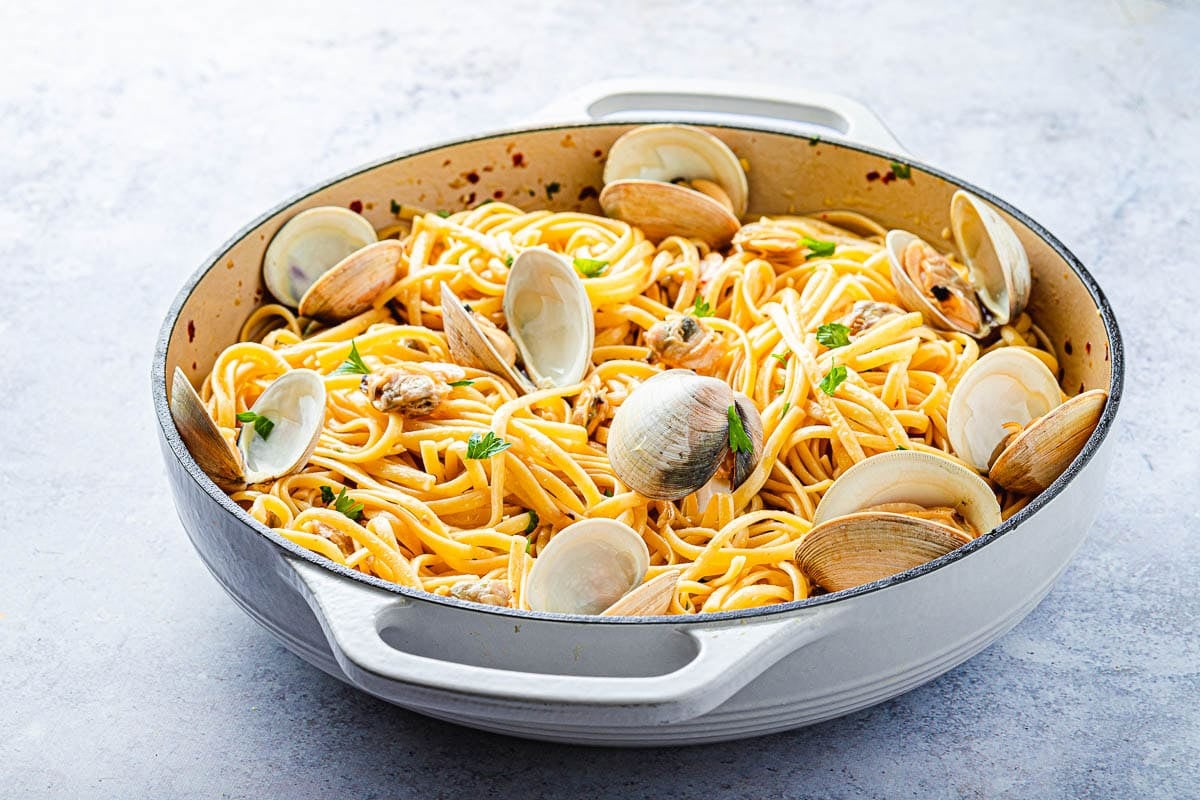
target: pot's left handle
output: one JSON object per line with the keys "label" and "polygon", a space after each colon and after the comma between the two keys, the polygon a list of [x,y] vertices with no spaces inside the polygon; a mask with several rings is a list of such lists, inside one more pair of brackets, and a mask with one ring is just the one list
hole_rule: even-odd
{"label": "pot's left handle", "polygon": [[784,656],[826,635],[839,610],[829,607],[814,609],[812,614],[750,623],[707,624],[681,627],[696,643],[695,657],[674,672],[653,676],[579,676],[526,672],[432,658],[407,652],[384,639],[383,630],[395,627],[402,634],[406,626],[423,624],[417,601],[352,581],[314,564],[294,558],[285,558],[298,587],[318,618],[340,667],[354,684],[371,693],[417,708],[425,706],[445,712],[449,706],[459,705],[464,713],[478,715],[486,708],[509,719],[543,720],[563,712],[562,705],[588,710],[590,717],[621,725],[659,724],[690,719],[712,710]]}

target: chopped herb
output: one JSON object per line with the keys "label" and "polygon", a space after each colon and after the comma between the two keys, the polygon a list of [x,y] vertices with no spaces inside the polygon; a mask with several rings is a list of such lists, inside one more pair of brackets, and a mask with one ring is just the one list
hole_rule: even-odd
{"label": "chopped herb", "polygon": [[825,393],[830,396],[834,395],[837,389],[847,378],[847,368],[843,365],[836,365],[836,363],[822,379],[819,384],[819,388]]}
{"label": "chopped herb", "polygon": [[323,504],[328,505],[335,501],[335,496],[330,486],[326,485],[321,485],[320,487],[321,497]]}
{"label": "chopped herb", "polygon": [[819,326],[816,336],[818,342],[828,348],[835,348],[845,346],[850,343],[849,336],[849,328],[842,324],[834,322]]}
{"label": "chopped herb", "polygon": [[473,385],[474,381],[470,379],[463,379],[465,380],[454,381],[447,384],[452,387],[464,387]]}
{"label": "chopped herb", "polygon": [[771,357],[775,359],[781,363],[786,363],[786,362],[790,356],[790,350],[785,349],[782,353],[771,353]]}
{"label": "chopped herb", "polygon": [[486,198],[480,202],[474,207],[478,208],[493,202],[495,202],[493,198]]}
{"label": "chopped herb", "polygon": [[827,241],[816,240],[806,236],[801,239],[803,246],[810,250],[812,256],[821,257],[825,257],[833,255],[836,248],[836,243]]}
{"label": "chopped herb", "polygon": [[514,261],[514,256],[510,254],[506,256],[505,261],[505,267],[511,268]]}
{"label": "chopped herb", "polygon": [[556,181],[547,184],[545,189],[548,200],[552,199],[554,194],[558,193],[561,189],[561,184]]}
{"label": "chopped herb", "polygon": [[730,404],[727,410],[727,414],[729,422],[729,440],[731,449],[736,453],[753,453],[753,444],[745,430],[735,404]]}
{"label": "chopped herb", "polygon": [[695,299],[692,311],[695,317],[707,317],[712,316],[714,312],[708,302],[704,300],[702,296],[697,296]]}
{"label": "chopped herb", "polygon": [[350,351],[346,359],[338,368],[334,370],[333,374],[370,374],[371,370],[364,363],[356,347],[356,341],[352,339]]}
{"label": "chopped herb", "polygon": [[364,508],[363,504],[355,501],[346,494],[346,490],[344,486],[334,500],[334,506],[335,510],[352,520],[357,521],[361,518]]}
{"label": "chopped herb", "polygon": [[776,394],[779,395],[784,393],[786,387],[784,387],[777,390],[776,389]]}
{"label": "chopped herb", "polygon": [[896,446],[895,450],[900,451],[904,451],[908,450],[908,448],[901,446]]}
{"label": "chopped herb", "polygon": [[526,554],[531,554],[533,545],[533,538],[529,537],[526,544],[525,551]]}
{"label": "chopped herb", "polygon": [[911,176],[911,168],[909,165],[899,162],[892,161],[890,164],[891,169],[896,178],[903,179],[909,179]]}
{"label": "chopped herb", "polygon": [[512,446],[510,443],[498,437],[489,430],[484,436],[478,432],[472,433],[468,439],[467,458],[478,460],[487,459]]}
{"label": "chopped herb", "polygon": [[611,489],[604,489],[602,492],[603,495],[610,498],[613,496],[613,490]]}
{"label": "chopped herb", "polygon": [[819,144],[821,140],[820,136],[813,136],[808,138],[808,142],[810,146],[815,146]]}
{"label": "chopped herb", "polygon": [[252,423],[256,434],[265,440],[268,438],[274,427],[275,423],[268,418],[252,411],[247,411],[236,414],[236,419],[244,423]]}
{"label": "chopped herb", "polygon": [[393,199],[390,199],[390,210],[393,215],[397,215],[400,213],[402,206]]}
{"label": "chopped herb", "polygon": [[586,277],[596,277],[603,273],[609,264],[607,260],[599,260],[587,258],[577,257],[573,259],[574,266]]}
{"label": "chopped herb", "polygon": [[790,401],[786,401],[783,407],[781,415],[782,416],[786,415],[789,410],[791,405]]}
{"label": "chopped herb", "polygon": [[437,215],[442,218],[448,218],[452,212],[443,209],[436,210]]}
{"label": "chopped herb", "polygon": [[537,527],[540,521],[539,516],[535,510],[528,510],[529,519],[526,527],[524,531],[525,536],[531,534]]}

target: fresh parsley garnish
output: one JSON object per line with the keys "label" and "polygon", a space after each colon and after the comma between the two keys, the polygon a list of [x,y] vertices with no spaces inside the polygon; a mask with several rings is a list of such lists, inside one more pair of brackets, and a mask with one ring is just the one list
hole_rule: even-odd
{"label": "fresh parsley garnish", "polygon": [[610,263],[606,260],[601,260],[578,257],[573,258],[574,267],[587,277],[596,277],[603,273]]}
{"label": "fresh parsley garnish", "polygon": [[781,416],[786,415],[791,405],[790,401],[785,401],[782,411]]}
{"label": "fresh parsley garnish", "polygon": [[448,218],[452,212],[443,209],[436,210],[437,215],[442,218]]}
{"label": "fresh parsley garnish", "polygon": [[547,199],[548,200],[552,199],[554,194],[558,193],[561,189],[561,183],[554,181],[547,184],[545,188]]}
{"label": "fresh parsley garnish", "polygon": [[506,256],[505,261],[505,267],[511,268],[514,261],[514,256],[510,254],[510,255]]}
{"label": "fresh parsley garnish", "polygon": [[745,430],[735,404],[730,404],[727,410],[727,414],[729,422],[729,441],[731,449],[736,453],[753,453],[753,444]]}
{"label": "fresh parsley garnish", "polygon": [[890,163],[891,170],[897,179],[907,179],[911,177],[911,169],[910,165],[894,161]]}
{"label": "fresh parsley garnish", "polygon": [[770,354],[772,358],[782,363],[786,363],[786,362],[790,356],[790,350],[786,349],[780,353],[774,353]]}
{"label": "fresh parsley garnish", "polygon": [[815,146],[819,144],[821,140],[820,136],[813,136],[808,139],[809,146]]}
{"label": "fresh parsley garnish", "polygon": [[481,460],[489,458],[512,446],[510,443],[498,437],[489,430],[486,434],[472,433],[468,439],[467,458]]}
{"label": "fresh parsley garnish", "polygon": [[531,536],[527,538],[527,541],[525,551],[526,554],[531,554],[533,545],[533,537]]}
{"label": "fresh parsley garnish", "polygon": [[835,363],[822,379],[819,384],[819,388],[825,393],[830,396],[834,395],[837,389],[847,378],[847,368],[843,365],[836,365]]}
{"label": "fresh parsley garnish", "polygon": [[802,238],[801,243],[810,251],[812,256],[821,257],[825,257],[833,255],[836,248],[836,242],[816,240],[806,236]]}
{"label": "fresh parsley garnish", "polygon": [[699,318],[712,316],[714,312],[708,302],[698,295],[695,299],[692,311],[693,315]]}
{"label": "fresh parsley garnish", "polygon": [[540,521],[539,516],[535,510],[529,509],[528,511],[529,519],[526,527],[524,531],[524,535],[529,535],[536,529]]}
{"label": "fresh parsley garnish", "polygon": [[346,490],[344,486],[334,500],[334,506],[335,510],[352,520],[357,521],[361,518],[364,508],[363,504],[355,501],[346,494]]}
{"label": "fresh parsley garnish", "polygon": [[356,347],[356,341],[352,339],[350,351],[346,359],[338,368],[334,370],[333,374],[370,374],[371,370],[364,363]]}
{"label": "fresh parsley garnish", "polygon": [[447,384],[452,387],[464,387],[473,385],[474,381],[470,379],[463,379],[465,380],[454,381]]}
{"label": "fresh parsley garnish", "polygon": [[909,449],[903,446],[896,446],[895,450],[900,451],[908,450]]}
{"label": "fresh parsley garnish", "polygon": [[390,199],[390,210],[393,215],[397,215],[400,213],[402,206],[393,199]]}
{"label": "fresh parsley garnish", "polygon": [[275,423],[268,418],[252,411],[246,411],[237,414],[236,419],[244,423],[252,423],[256,434],[265,440],[269,437],[274,427]]}
{"label": "fresh parsley garnish", "polygon": [[335,501],[335,496],[330,486],[326,485],[321,485],[320,488],[321,496],[323,504],[328,505]]}
{"label": "fresh parsley garnish", "polygon": [[842,324],[834,322],[819,326],[816,335],[818,342],[828,348],[835,348],[845,346],[850,343],[849,334],[850,328]]}

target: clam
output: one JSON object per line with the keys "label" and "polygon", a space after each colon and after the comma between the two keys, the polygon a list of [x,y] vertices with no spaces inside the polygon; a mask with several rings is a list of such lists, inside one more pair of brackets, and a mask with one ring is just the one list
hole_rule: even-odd
{"label": "clam", "polygon": [[371,307],[375,298],[395,281],[404,247],[399,241],[389,239],[369,244],[351,253],[319,277],[300,298],[298,309],[300,314],[330,322],[340,322],[362,313]]}
{"label": "clam", "polygon": [[1006,324],[1023,310],[1029,299],[1031,276],[1027,256],[1014,230],[993,208],[969,193],[959,190],[953,195],[950,209],[952,234],[968,271],[965,279],[946,257],[915,235],[903,230],[890,230],[885,239],[892,279],[906,308],[921,312],[930,323],[943,329],[960,331],[977,338],[984,338],[998,325]]}
{"label": "clam", "polygon": [[282,226],[270,243],[264,256],[263,275],[267,289],[279,302],[296,309],[309,288],[322,276],[357,250],[377,241],[376,231],[365,218],[349,209],[332,206],[320,206],[301,212]]}
{"label": "clam", "polygon": [[649,563],[648,549],[642,537],[629,526],[615,520],[598,518],[579,521],[568,526],[554,535],[538,555],[528,576],[525,593],[530,608],[535,611],[575,614],[600,614],[641,584]]}
{"label": "clam", "polygon": [[[513,262],[505,289],[504,308],[509,330],[508,335],[480,315],[467,309],[445,283],[441,287],[444,327],[452,356],[457,363],[494,372],[504,377],[523,393],[539,388],[566,386],[580,381],[591,364],[591,353],[594,342],[594,318],[591,304],[581,280],[572,265],[561,256],[545,249],[535,248],[521,253]],[[516,367],[519,353],[524,372]]]}
{"label": "clam", "polygon": [[1032,495],[1048,487],[1075,459],[1098,422],[1107,398],[1105,391],[1092,390],[1065,401],[1055,377],[1040,359],[1018,348],[1004,347],[982,356],[963,376],[952,393],[947,419],[947,433],[955,453],[1007,489]]}
{"label": "clam", "polygon": [[274,423],[267,436],[262,435],[254,424],[244,423],[238,438],[238,445],[243,461],[246,482],[252,484],[271,480],[296,471],[304,467],[316,446],[323,426],[325,413],[326,391],[322,377],[311,369],[289,370],[267,386],[249,411]]}
{"label": "clam", "polygon": [[170,395],[170,408],[178,431],[194,460],[215,483],[227,490],[239,488],[245,484],[241,458],[238,450],[223,436],[187,377],[180,368],[176,367],[173,374]]}
{"label": "clam", "polygon": [[816,509],[813,528],[803,537],[794,555],[798,565],[813,582],[831,592],[874,581],[912,568],[951,551],[1001,523],[1000,507],[991,488],[978,475],[954,462],[932,454],[913,451],[896,451],[872,456],[849,469],[830,486]]}
{"label": "clam", "polygon": [[604,187],[599,199],[606,215],[639,227],[651,240],[660,240],[672,234],[701,239],[716,249],[727,245],[740,227],[739,219],[746,211],[748,199],[746,175],[737,156],[718,138],[698,128],[675,124],[658,124],[634,128],[617,139],[610,149],[603,175]]}
{"label": "clam", "polygon": [[[736,489],[752,473],[761,455],[763,443],[763,430],[759,413],[748,397],[734,391],[722,380],[697,375],[690,370],[674,369],[657,374],[637,387],[622,403],[612,420],[607,443],[607,451],[612,468],[620,480],[644,496],[655,499],[678,500],[704,487],[726,462],[730,462],[730,489]],[[749,447],[731,448],[731,429],[735,419],[747,436]]]}
{"label": "clam", "polygon": [[666,571],[635,588],[616,601],[602,612],[600,616],[658,616],[666,613],[673,598],[681,571],[676,569]]}

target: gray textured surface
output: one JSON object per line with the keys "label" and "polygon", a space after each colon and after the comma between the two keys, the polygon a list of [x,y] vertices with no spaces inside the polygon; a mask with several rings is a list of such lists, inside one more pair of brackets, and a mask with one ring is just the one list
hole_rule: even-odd
{"label": "gray textured surface", "polygon": [[[949,4],[937,11],[865,3],[682,4],[622,1],[599,5],[512,3],[418,12],[398,3],[200,4],[175,9],[151,2],[105,11],[49,3],[0,5],[0,312],[0,541],[0,793],[6,797],[487,796],[1193,797],[1200,782],[1199,512],[1200,386],[1192,356],[1200,331],[1195,312],[1200,74],[1194,53],[1200,10],[1191,2],[1100,2]],[[246,221],[306,184],[407,145],[519,122],[558,93],[592,78],[629,76],[722,77],[824,88],[852,95],[877,109],[914,154],[999,193],[1053,230],[1089,265],[1112,299],[1125,333],[1130,367],[1117,461],[1092,534],[1056,589],[1022,625],[968,664],[897,700],[831,723],[755,741],[672,751],[600,751],[536,744],[475,733],[386,706],[327,678],[278,646],[225,597],[194,556],[173,513],[154,437],[147,364],[160,320],[177,288],[203,257]]]}

